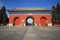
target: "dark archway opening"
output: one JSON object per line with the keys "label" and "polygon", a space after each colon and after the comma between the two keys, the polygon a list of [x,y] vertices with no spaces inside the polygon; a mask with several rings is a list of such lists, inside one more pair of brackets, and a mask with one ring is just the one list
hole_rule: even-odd
{"label": "dark archway opening", "polygon": [[20,18],[19,17],[15,17],[13,22],[13,26],[17,26],[20,25]]}
{"label": "dark archway opening", "polygon": [[34,18],[31,16],[30,16],[26,18],[26,23],[27,27],[29,25],[34,25]]}
{"label": "dark archway opening", "polygon": [[39,19],[46,19],[46,17],[42,17]]}

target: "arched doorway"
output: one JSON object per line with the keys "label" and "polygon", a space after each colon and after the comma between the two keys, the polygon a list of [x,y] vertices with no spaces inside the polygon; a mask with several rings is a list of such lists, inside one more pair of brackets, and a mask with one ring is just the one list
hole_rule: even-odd
{"label": "arched doorway", "polygon": [[42,17],[41,16],[40,21],[41,26],[46,26],[47,25],[47,21],[46,17]]}
{"label": "arched doorway", "polygon": [[13,22],[13,26],[19,26],[20,24],[20,18],[19,17],[15,17]]}
{"label": "arched doorway", "polygon": [[28,16],[26,19],[26,25],[34,25],[34,18],[32,16]]}

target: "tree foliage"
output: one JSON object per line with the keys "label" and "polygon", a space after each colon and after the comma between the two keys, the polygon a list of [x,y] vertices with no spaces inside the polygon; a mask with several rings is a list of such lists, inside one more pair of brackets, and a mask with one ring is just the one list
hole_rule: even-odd
{"label": "tree foliage", "polygon": [[60,4],[58,2],[56,6],[57,7],[53,6],[52,9],[53,9],[52,14],[52,20],[53,24],[60,24]]}
{"label": "tree foliage", "polygon": [[7,21],[6,21],[8,18],[6,13],[6,9],[5,6],[3,6],[0,11],[0,26],[1,24],[6,25],[7,23]]}

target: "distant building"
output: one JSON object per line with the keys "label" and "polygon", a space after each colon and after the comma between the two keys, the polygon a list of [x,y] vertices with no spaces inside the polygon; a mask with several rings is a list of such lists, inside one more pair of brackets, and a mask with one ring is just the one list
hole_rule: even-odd
{"label": "distant building", "polygon": [[29,25],[40,26],[52,26],[52,18],[51,14],[52,10],[48,10],[43,8],[19,8],[12,10],[8,10],[10,13],[9,22],[9,26],[25,26]]}

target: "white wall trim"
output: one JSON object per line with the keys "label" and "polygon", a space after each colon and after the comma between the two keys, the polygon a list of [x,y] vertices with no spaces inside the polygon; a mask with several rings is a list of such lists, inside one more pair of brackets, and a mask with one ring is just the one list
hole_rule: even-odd
{"label": "white wall trim", "polygon": [[41,24],[38,25],[41,26]]}
{"label": "white wall trim", "polygon": [[14,25],[9,23],[9,24],[7,25],[12,26]]}
{"label": "white wall trim", "polygon": [[37,24],[34,25],[37,26]]}
{"label": "white wall trim", "polygon": [[25,22],[24,25],[25,26],[26,26]]}
{"label": "white wall trim", "polygon": [[48,26],[52,26],[52,23],[48,23]]}

